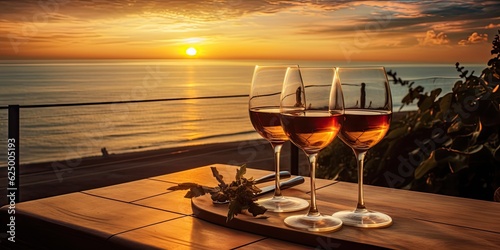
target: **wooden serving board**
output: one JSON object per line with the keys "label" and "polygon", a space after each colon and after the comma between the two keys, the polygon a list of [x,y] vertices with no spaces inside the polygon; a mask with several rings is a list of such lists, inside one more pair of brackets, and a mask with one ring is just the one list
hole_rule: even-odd
{"label": "wooden serving board", "polygon": [[243,231],[296,243],[324,249],[335,249],[339,247],[349,249],[387,249],[387,248],[364,243],[347,241],[334,236],[338,232],[324,233],[317,233],[292,229],[286,226],[283,221],[287,216],[297,214],[305,214],[308,210],[290,213],[281,213],[265,212],[265,218],[256,218],[249,214],[239,214],[230,221],[226,223],[226,218],[228,210],[228,204],[213,204],[210,196],[204,196],[192,199],[192,205],[194,216],[201,219],[220,225]]}

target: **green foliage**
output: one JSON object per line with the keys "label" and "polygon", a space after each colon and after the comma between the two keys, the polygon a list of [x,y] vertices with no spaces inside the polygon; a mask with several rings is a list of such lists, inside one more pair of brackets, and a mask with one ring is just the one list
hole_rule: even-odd
{"label": "green foliage", "polygon": [[[421,86],[414,87],[414,82],[404,81],[394,72],[387,72],[395,85],[408,88],[408,93],[401,101],[403,106],[416,102],[418,110],[413,112],[394,113],[391,128],[384,140],[367,152],[365,167],[365,183],[375,185],[400,188],[479,199],[492,200],[494,191],[500,186],[500,142],[499,138],[500,120],[500,37],[496,34],[491,53],[494,57],[488,61],[488,67],[483,70],[480,76],[475,76],[473,72],[469,73],[457,62],[455,66],[461,79],[455,83],[450,92],[443,94],[443,90],[438,88],[428,92]],[[352,152],[346,152],[347,146],[337,139],[320,157],[319,177],[328,178],[338,177],[339,180],[357,182],[355,161]]]}
{"label": "green foliage", "polygon": [[254,202],[257,200],[254,196],[262,191],[256,186],[253,178],[248,179],[244,177],[246,171],[246,167],[244,164],[236,173],[235,180],[230,183],[229,185],[225,183],[222,176],[215,167],[211,167],[212,173],[213,175],[219,183],[217,187],[208,187],[193,183],[182,183],[172,187],[168,188],[168,190],[189,190],[185,196],[185,198],[192,198],[204,195],[209,193],[214,202],[224,202],[229,201],[229,205],[227,217],[227,222],[231,220],[236,216],[246,210],[254,216],[263,215],[267,209]]}

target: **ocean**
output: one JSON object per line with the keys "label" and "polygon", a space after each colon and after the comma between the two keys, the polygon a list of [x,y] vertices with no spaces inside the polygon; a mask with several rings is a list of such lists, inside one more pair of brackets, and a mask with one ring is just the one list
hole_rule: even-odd
{"label": "ocean", "polygon": [[[323,61],[271,61],[179,59],[175,60],[18,60],[14,61],[0,60],[0,107],[17,104],[25,105],[79,103],[180,98],[186,99],[156,102],[36,108],[21,108],[20,127],[20,164],[68,159],[101,155],[101,148],[105,148],[110,154],[211,143],[258,139],[259,135],[255,132],[248,118],[248,97],[236,97],[201,99],[191,99],[201,97],[235,96],[248,94],[255,65],[280,65],[298,64],[302,66],[351,66],[370,65],[369,63],[347,64]],[[438,87],[443,88],[443,94],[450,91],[452,86],[459,78],[454,64],[375,63],[398,74],[402,79],[415,81],[415,85],[421,85],[428,91]],[[0,109],[0,159],[7,159],[7,109]],[[394,110],[400,110],[402,97],[406,94],[407,88],[391,84]],[[464,65],[469,71],[474,70],[478,76],[485,65]],[[0,160],[0,166],[6,166],[6,160]],[[411,110],[417,108],[413,105],[402,110]]]}

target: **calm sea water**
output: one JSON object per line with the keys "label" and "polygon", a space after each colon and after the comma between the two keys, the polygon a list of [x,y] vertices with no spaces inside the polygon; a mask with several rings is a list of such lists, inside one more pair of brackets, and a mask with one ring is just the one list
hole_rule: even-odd
{"label": "calm sea water", "polygon": [[[199,144],[245,140],[260,138],[249,121],[247,109],[247,97],[216,99],[195,99],[176,101],[85,106],[40,108],[21,108],[21,163],[39,162],[99,155],[103,146],[111,153],[116,153]],[[0,61],[0,106],[15,104],[25,105],[116,101],[234,95],[244,95],[248,94],[254,66],[270,64],[298,64],[306,66],[342,66],[341,63],[330,62],[195,60],[59,60],[55,61]],[[387,70],[396,71],[401,78],[414,81],[429,90],[439,86],[447,93],[459,77],[453,65],[383,64]],[[7,110],[0,110],[0,158],[6,160]],[[408,89],[392,85],[394,109],[399,110],[401,99]],[[484,65],[462,65],[479,73]],[[5,161],[1,160],[0,166],[6,166]],[[416,108],[412,105],[403,110]]]}

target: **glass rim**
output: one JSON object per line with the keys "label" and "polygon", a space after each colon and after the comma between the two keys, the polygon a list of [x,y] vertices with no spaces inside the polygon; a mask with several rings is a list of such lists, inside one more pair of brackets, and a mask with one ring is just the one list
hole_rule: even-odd
{"label": "glass rim", "polygon": [[350,66],[346,67],[340,66],[335,68],[340,69],[384,69],[385,71],[385,66]]}
{"label": "glass rim", "polygon": [[299,68],[312,69],[334,69],[339,67],[333,66],[330,67],[326,66],[298,66]]}
{"label": "glass rim", "polygon": [[286,68],[295,67],[299,67],[299,65],[297,64],[277,64],[275,65],[255,65],[255,69],[260,68]]}

